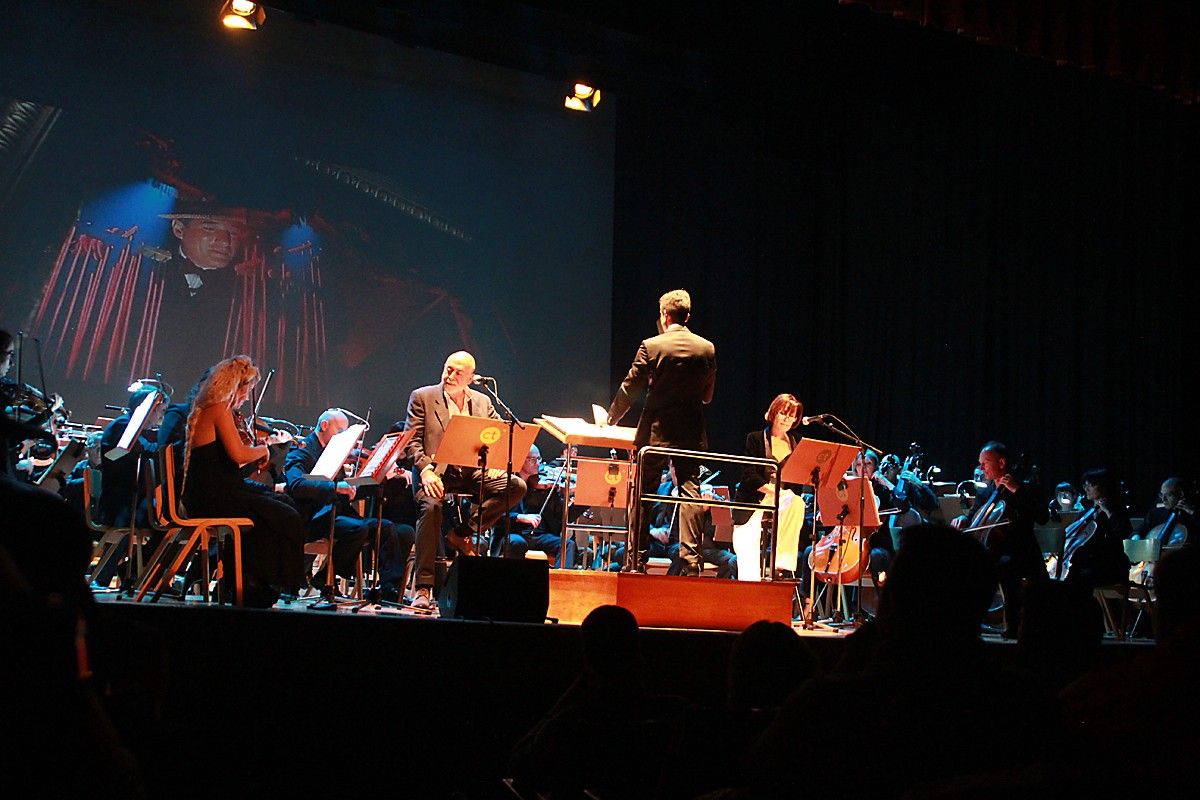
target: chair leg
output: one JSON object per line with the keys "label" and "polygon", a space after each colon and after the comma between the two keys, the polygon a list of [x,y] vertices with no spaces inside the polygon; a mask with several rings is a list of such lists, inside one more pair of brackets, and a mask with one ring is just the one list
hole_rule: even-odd
{"label": "chair leg", "polygon": [[235,604],[239,607],[244,606],[243,585],[243,573],[241,539],[241,528],[234,526],[233,531],[234,563],[235,593]]}
{"label": "chair leg", "polygon": [[1102,590],[1096,589],[1093,593],[1093,597],[1097,601],[1101,608],[1105,625],[1106,632],[1112,633],[1120,640],[1121,634],[1117,632],[1116,622],[1113,618],[1111,610]]}
{"label": "chair leg", "polygon": [[189,534],[186,544],[180,548],[167,568],[162,573],[151,602],[157,602],[165,588],[182,567],[194,550],[201,534],[198,529],[193,529]]}

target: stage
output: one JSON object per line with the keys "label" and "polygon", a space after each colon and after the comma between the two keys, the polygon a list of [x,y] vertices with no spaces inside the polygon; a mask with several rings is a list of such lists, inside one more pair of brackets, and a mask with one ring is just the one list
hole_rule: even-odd
{"label": "stage", "polygon": [[[359,612],[310,610],[305,600],[265,610],[242,609],[168,600],[136,604],[102,594],[91,629],[97,682],[125,739],[141,761],[150,790],[189,798],[235,782],[237,796],[279,796],[330,784],[416,797],[447,796],[457,789],[469,796],[497,796],[511,747],[551,706],[581,670],[579,628],[571,623],[528,624],[451,620],[368,606]],[[643,627],[641,645],[647,684],[702,704],[719,704],[724,694],[726,662],[736,634],[732,631]],[[835,668],[851,629],[808,631],[795,627],[827,670]],[[1017,646],[985,636],[989,652],[1004,662],[1015,662]],[[618,756],[619,742],[591,744],[579,757]],[[1115,645],[1104,648],[1107,659],[1120,659],[1144,650],[1142,645]],[[706,588],[723,589],[715,579],[690,579]]]}

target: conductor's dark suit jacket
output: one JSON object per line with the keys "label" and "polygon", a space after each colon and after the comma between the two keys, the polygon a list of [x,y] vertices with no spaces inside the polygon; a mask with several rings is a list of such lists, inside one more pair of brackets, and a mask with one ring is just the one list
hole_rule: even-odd
{"label": "conductor's dark suit jacket", "polygon": [[708,444],[702,408],[713,399],[716,371],[715,348],[711,342],[691,332],[684,326],[645,340],[641,343],[632,365],[609,409],[609,424],[617,424],[644,388],[647,394],[637,428],[635,442],[638,448],[647,444],[685,449],[707,449]]}
{"label": "conductor's dark suit jacket", "polygon": [[[405,451],[414,468],[414,490],[420,486],[420,480],[415,478],[428,464],[435,462],[435,455],[443,437],[451,416],[444,394],[443,385],[440,383],[415,389],[412,393],[408,402],[407,427],[415,431]],[[467,387],[467,405],[464,413],[470,416],[500,419],[487,395]],[[439,465],[437,470],[441,473],[443,465]]]}

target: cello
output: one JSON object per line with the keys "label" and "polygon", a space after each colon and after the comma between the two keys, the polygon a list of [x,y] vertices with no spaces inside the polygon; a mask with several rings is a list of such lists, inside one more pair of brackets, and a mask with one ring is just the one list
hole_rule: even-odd
{"label": "cello", "polygon": [[[1190,509],[1181,502],[1171,509],[1171,513],[1165,522],[1154,527],[1146,533],[1145,539],[1156,539],[1161,541],[1163,550],[1180,547],[1188,541],[1189,531],[1180,519],[1180,512],[1189,513]],[[1140,585],[1149,585],[1153,576],[1155,563],[1148,561],[1140,561],[1130,567],[1129,582]]]}
{"label": "cello", "polygon": [[863,530],[860,526],[838,525],[822,536],[810,553],[808,563],[814,579],[829,584],[838,584],[842,585],[857,582],[864,572],[867,565],[867,558],[863,551]]}
{"label": "cello", "polygon": [[1090,509],[1069,525],[1064,532],[1064,543],[1062,556],[1060,561],[1052,557],[1046,563],[1048,573],[1051,578],[1066,581],[1074,555],[1091,540],[1098,528],[1096,517],[1097,506],[1093,505]]}

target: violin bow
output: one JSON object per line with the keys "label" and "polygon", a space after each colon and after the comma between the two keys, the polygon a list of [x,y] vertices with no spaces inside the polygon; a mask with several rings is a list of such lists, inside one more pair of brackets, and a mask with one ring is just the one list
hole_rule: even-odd
{"label": "violin bow", "polygon": [[251,392],[253,403],[252,408],[251,419],[252,431],[256,428],[258,420],[259,410],[261,403],[265,397],[266,391],[276,370],[272,368],[268,372],[260,388]]}

